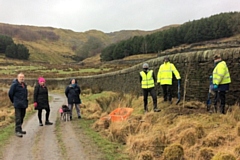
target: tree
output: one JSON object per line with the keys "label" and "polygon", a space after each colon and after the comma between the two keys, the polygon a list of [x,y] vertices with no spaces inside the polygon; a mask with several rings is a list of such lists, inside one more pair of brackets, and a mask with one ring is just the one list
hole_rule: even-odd
{"label": "tree", "polygon": [[11,37],[6,36],[2,35],[0,35],[0,53],[5,53],[7,46],[13,44],[14,43]]}
{"label": "tree", "polygon": [[30,56],[29,51],[23,44],[13,44],[15,43],[12,44],[7,46],[5,55],[7,55],[5,56],[11,58],[20,59],[27,60],[29,57]]}

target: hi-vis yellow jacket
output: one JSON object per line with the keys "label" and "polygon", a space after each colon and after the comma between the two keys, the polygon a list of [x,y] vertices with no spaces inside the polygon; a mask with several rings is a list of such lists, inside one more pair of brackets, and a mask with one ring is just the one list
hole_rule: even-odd
{"label": "hi-vis yellow jacket", "polygon": [[173,64],[169,62],[166,62],[160,66],[159,69],[157,77],[157,82],[161,84],[159,85],[166,85],[164,84],[171,85],[172,85],[172,76],[173,74],[171,73],[175,73],[174,74],[176,78],[177,79],[181,79],[180,75],[178,71],[174,65],[175,64]]}
{"label": "hi-vis yellow jacket", "polygon": [[153,71],[154,70],[149,70],[147,73],[147,74],[143,71],[140,72],[140,75],[142,78],[141,84],[143,89],[153,88],[154,86]]}
{"label": "hi-vis yellow jacket", "polygon": [[213,71],[213,84],[219,85],[220,84],[227,84],[231,83],[231,80],[229,71],[225,61],[220,61],[222,62],[219,62],[216,66]]}

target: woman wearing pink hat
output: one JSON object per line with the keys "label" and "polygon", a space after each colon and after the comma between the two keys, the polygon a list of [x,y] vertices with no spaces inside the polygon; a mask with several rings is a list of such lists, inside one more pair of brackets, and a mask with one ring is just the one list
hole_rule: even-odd
{"label": "woman wearing pink hat", "polygon": [[43,77],[39,77],[38,80],[38,84],[35,86],[34,91],[34,104],[35,110],[38,110],[38,114],[39,124],[41,126],[43,126],[42,119],[42,111],[44,108],[46,112],[45,121],[45,125],[52,125],[53,123],[49,121],[50,109],[48,95],[48,90],[45,84],[46,81],[45,80]]}

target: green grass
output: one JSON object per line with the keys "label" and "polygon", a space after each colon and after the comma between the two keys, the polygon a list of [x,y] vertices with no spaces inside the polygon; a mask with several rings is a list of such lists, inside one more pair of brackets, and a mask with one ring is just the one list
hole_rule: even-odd
{"label": "green grass", "polygon": [[64,66],[60,68],[56,69],[57,68],[52,68],[41,66],[35,66],[32,64],[30,65],[17,65],[13,66],[13,65],[0,66],[0,74],[6,74],[15,75],[20,71],[35,73],[39,74],[46,73],[51,73],[67,75],[73,74],[86,73],[100,73],[105,72],[110,70],[110,68],[101,68],[103,69],[95,68],[89,68],[83,69],[85,68],[78,69],[74,69],[70,67],[68,68],[65,67],[67,66]]}
{"label": "green grass", "polygon": [[65,159],[66,159],[66,158],[67,154],[66,156],[67,150],[65,146],[61,137],[62,137],[61,128],[60,130],[61,125],[60,127],[60,122],[59,118],[57,118],[56,122],[55,126],[56,124],[56,133],[55,131],[57,139],[57,140],[60,147],[61,152]]}
{"label": "green grass", "polygon": [[92,139],[95,144],[100,148],[106,159],[107,160],[129,160],[129,157],[125,154],[123,153],[124,147],[123,145],[118,143],[112,142],[107,139],[104,137],[103,137],[97,132],[92,129],[91,126],[94,122],[94,120],[90,120],[82,119],[81,120],[80,124],[79,121],[72,121],[75,127],[79,127],[82,128],[83,132]]}

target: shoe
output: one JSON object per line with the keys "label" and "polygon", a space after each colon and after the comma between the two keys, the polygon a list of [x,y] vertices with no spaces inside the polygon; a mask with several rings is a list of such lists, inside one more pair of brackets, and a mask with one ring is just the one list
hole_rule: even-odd
{"label": "shoe", "polygon": [[43,126],[43,123],[39,123],[39,126]]}
{"label": "shoe", "polygon": [[78,116],[78,119],[81,119],[81,116]]}
{"label": "shoe", "polygon": [[20,131],[21,134],[26,134],[26,131]]}
{"label": "shoe", "polygon": [[72,120],[72,116],[70,116],[70,122]]}
{"label": "shoe", "polygon": [[16,132],[16,136],[19,137],[23,137],[23,136],[20,132]]}
{"label": "shoe", "polygon": [[54,123],[47,121],[46,120],[45,125],[52,125]]}
{"label": "shoe", "polygon": [[160,109],[154,109],[154,112],[160,112],[162,110]]}

